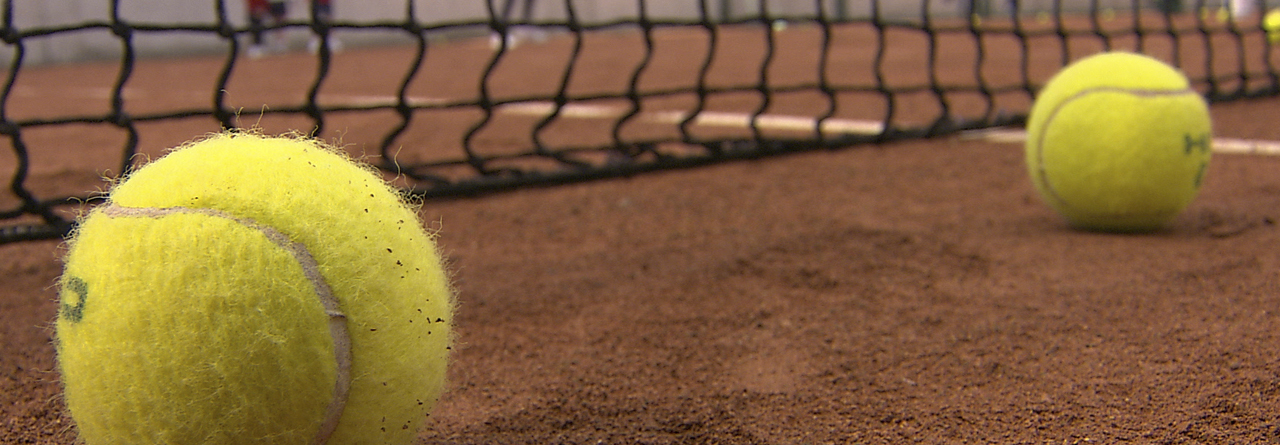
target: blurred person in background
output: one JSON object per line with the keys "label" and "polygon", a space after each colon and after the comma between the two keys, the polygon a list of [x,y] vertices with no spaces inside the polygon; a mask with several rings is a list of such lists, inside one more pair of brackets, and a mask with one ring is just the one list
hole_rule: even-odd
{"label": "blurred person in background", "polygon": [[[315,23],[328,25],[332,23],[333,13],[331,0],[310,0],[311,16]],[[331,29],[327,41],[330,51],[335,52],[341,51],[343,45],[332,33]],[[308,43],[308,50],[313,54],[318,52],[321,46],[320,36],[313,34]]]}
{"label": "blurred person in background", "polygon": [[[508,26],[505,37],[507,49],[511,49],[526,41],[542,42],[547,39],[546,31],[532,24],[533,11],[536,6],[536,0],[523,0],[521,11],[521,17],[518,21],[514,20],[515,4],[520,0],[505,0],[500,13],[500,21]],[[495,48],[501,45],[503,36],[495,32],[491,37],[490,45]]]}
{"label": "blurred person in background", "polygon": [[282,51],[285,44],[282,33],[282,29],[267,30],[268,27],[277,26],[283,23],[287,15],[288,3],[284,0],[246,0],[248,19],[252,36],[252,41],[247,51],[249,58],[259,58],[269,53]]}

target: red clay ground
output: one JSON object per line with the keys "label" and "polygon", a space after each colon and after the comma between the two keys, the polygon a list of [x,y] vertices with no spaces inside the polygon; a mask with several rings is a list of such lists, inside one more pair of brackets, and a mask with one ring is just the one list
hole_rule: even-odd
{"label": "red clay ground", "polygon": [[[1201,196],[1168,230],[1146,235],[1095,234],[1070,230],[1036,195],[1027,177],[1019,146],[946,138],[767,159],[461,200],[427,202],[422,212],[455,272],[460,306],[450,387],[421,437],[422,444],[567,443],[1027,443],[1280,443],[1280,227],[1280,158],[1249,155],[1215,156]],[[61,248],[53,241],[0,245],[0,443],[73,444],[71,420],[63,414],[51,340]],[[1280,100],[1214,105],[1215,128],[1221,136],[1280,139]],[[209,128],[160,130],[147,141],[185,139]],[[373,144],[353,123],[348,143]],[[64,149],[87,151],[93,144],[73,139]],[[66,166],[67,176],[91,174]]]}

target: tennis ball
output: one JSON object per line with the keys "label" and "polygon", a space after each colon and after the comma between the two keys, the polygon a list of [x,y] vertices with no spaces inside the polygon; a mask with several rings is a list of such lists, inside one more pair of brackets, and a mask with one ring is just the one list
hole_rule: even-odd
{"label": "tennis ball", "polygon": [[1202,183],[1211,155],[1211,123],[1206,102],[1179,71],[1153,58],[1132,53],[1110,52],[1083,58],[1057,73],[1039,92],[1028,119],[1025,160],[1032,181],[1045,201],[1077,228],[1104,231],[1135,232],[1155,230],[1167,224],[1194,199]]}
{"label": "tennis ball", "polygon": [[1263,19],[1263,27],[1267,34],[1268,39],[1270,43],[1275,44],[1280,43],[1280,9],[1272,9],[1266,13]]}
{"label": "tennis ball", "polygon": [[451,334],[452,292],[432,235],[425,232],[415,213],[383,179],[323,143],[298,137],[273,138],[247,133],[224,133],[188,144],[137,170],[113,188],[106,202],[84,217],[70,242],[61,283],[56,344],[66,403],[85,444],[403,444],[412,441],[442,391]]}

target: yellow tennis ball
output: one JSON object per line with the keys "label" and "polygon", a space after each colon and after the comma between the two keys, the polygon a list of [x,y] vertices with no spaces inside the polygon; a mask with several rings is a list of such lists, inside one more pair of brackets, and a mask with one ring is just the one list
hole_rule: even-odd
{"label": "yellow tennis ball", "polygon": [[1164,226],[1189,205],[1199,191],[1211,156],[1211,123],[1206,102],[1190,85],[1183,73],[1155,59],[1134,53],[1111,52],[1080,59],[1054,76],[1039,93],[1028,120],[1025,158],[1030,177],[1045,201],[1077,228],[1105,231],[1150,231]]}
{"label": "yellow tennis ball", "polygon": [[1220,7],[1216,12],[1214,17],[1218,22],[1223,23],[1227,22],[1231,19],[1231,15],[1229,11],[1226,7]]}
{"label": "yellow tennis ball", "polygon": [[69,246],[61,287],[56,344],[67,406],[85,444],[405,444],[413,440],[442,390],[451,335],[452,291],[432,236],[424,231],[414,210],[379,176],[323,143],[303,138],[273,138],[244,133],[226,133],[189,144],[141,168],[113,189],[107,201],[84,217]]}
{"label": "yellow tennis ball", "polygon": [[1266,32],[1269,41],[1273,44],[1280,43],[1280,9],[1272,9],[1265,14],[1263,21],[1263,26]]}

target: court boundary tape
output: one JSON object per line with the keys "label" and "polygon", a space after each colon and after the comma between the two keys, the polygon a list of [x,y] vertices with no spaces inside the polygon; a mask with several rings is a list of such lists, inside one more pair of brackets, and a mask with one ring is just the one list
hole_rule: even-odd
{"label": "court boundary tape", "polygon": [[[805,116],[708,111],[701,111],[690,123],[696,126],[732,128],[747,128],[753,126],[766,131],[813,131],[819,124],[817,118]],[[555,103],[548,101],[530,101],[500,105],[495,112],[531,116],[547,116],[554,113],[564,117],[586,119],[620,119],[629,112],[627,108],[619,106],[591,104],[566,104],[557,111]],[[1219,137],[1213,139],[1212,150],[1218,153],[1280,156],[1280,141]],[[874,136],[883,132],[884,127],[881,121],[838,118],[829,118],[821,121],[821,133],[828,134]],[[388,95],[341,95],[325,94],[318,98],[324,105],[379,106],[395,107],[400,103],[397,97]],[[1010,128],[991,128],[961,132],[959,137],[964,140],[982,140],[995,143],[1020,144],[1025,141],[1025,130]],[[685,110],[639,112],[635,117],[639,122],[668,125],[680,124],[690,116]],[[429,106],[450,103],[443,98],[413,96],[404,99],[409,106]],[[107,98],[109,90],[103,88],[82,88],[72,93],[95,98]],[[28,88],[18,87],[14,90],[21,96],[32,96],[39,92]],[[143,94],[126,88],[126,93]]]}
{"label": "court boundary tape", "polygon": [[[1280,156],[1280,141],[1218,137],[1213,139],[1212,150],[1217,153],[1234,154],[1248,154],[1274,156]],[[960,134],[960,139],[971,140],[980,140],[997,143],[1022,144],[1026,138],[1026,131],[1021,129],[997,128],[990,129],[967,131]]]}
{"label": "court boundary tape", "polygon": [[[745,128],[753,124],[759,128],[769,130],[811,131],[818,126],[818,118],[801,116],[702,111],[691,123],[703,126]],[[1213,139],[1213,151],[1220,153],[1280,156],[1280,141],[1218,137]],[[873,136],[881,133],[884,128],[880,121],[830,118],[821,121],[821,132],[828,134],[843,134]],[[959,138],[969,140],[982,140],[995,143],[1022,144],[1027,137],[1024,129],[994,128],[961,132]],[[569,104],[560,108],[559,116],[582,118],[620,118],[627,111],[620,107],[580,104]],[[544,116],[555,112],[555,104],[551,102],[527,102],[507,105],[500,108],[501,112]],[[687,119],[689,113],[682,111],[640,112],[640,120],[664,124],[677,124]]]}
{"label": "court boundary tape", "polygon": [[[747,128],[753,125],[763,130],[776,131],[812,131],[820,124],[816,117],[770,114],[759,114],[712,111],[702,111],[691,121],[692,125],[710,127]],[[624,117],[629,111],[626,107],[594,104],[567,104],[558,108],[552,101],[531,101],[500,105],[495,112],[529,116],[547,116],[555,112],[561,117],[586,119],[616,119]],[[1218,153],[1280,156],[1280,141],[1219,137],[1213,139],[1213,151]],[[881,121],[834,118],[821,120],[821,131],[825,134],[836,134],[874,136],[885,131]],[[1022,144],[1027,136],[1025,130],[1010,128],[993,128],[967,131],[958,134],[961,140],[981,140],[995,143]],[[643,112],[638,113],[635,118],[640,122],[669,125],[683,123],[689,116],[687,111],[672,110]],[[395,106],[397,98],[390,96],[354,95],[350,96],[328,96],[326,102],[335,102],[368,106],[375,105]],[[405,100],[411,105],[438,104],[447,103],[445,99],[425,97],[410,97]]]}

